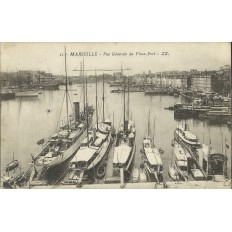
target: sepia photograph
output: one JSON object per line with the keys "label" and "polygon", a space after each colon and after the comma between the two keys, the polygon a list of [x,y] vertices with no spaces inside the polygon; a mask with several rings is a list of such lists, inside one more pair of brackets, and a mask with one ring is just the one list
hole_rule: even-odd
{"label": "sepia photograph", "polygon": [[231,189],[231,42],[188,42],[170,43],[152,42],[88,43],[84,42],[72,43],[7,43],[1,42],[0,47],[1,153],[1,189],[77,189],[139,189]]}

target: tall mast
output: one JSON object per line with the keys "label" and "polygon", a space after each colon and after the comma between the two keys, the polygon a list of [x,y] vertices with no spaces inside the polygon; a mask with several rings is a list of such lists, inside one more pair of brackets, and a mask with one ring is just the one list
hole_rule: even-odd
{"label": "tall mast", "polygon": [[150,135],[150,109],[149,109],[148,122],[148,138]]}
{"label": "tall mast", "polygon": [[153,79],[151,75],[150,74],[151,80],[151,87],[153,87]]}
{"label": "tall mast", "polygon": [[88,148],[89,146],[89,128],[88,113],[88,96],[87,91],[88,93],[87,88],[87,77],[85,77],[84,72],[84,57],[83,59],[83,77],[85,81],[85,89],[86,103],[86,111],[85,109],[86,115],[87,129],[87,136]]}
{"label": "tall mast", "polygon": [[17,85],[19,85],[19,80],[18,73],[18,69],[17,71]]}
{"label": "tall mast", "polygon": [[224,148],[223,143],[224,145],[223,133],[221,133],[222,135],[222,155],[224,152]]}
{"label": "tall mast", "polygon": [[66,108],[67,120],[68,132],[69,134],[69,122],[68,107],[68,89],[67,85],[68,85],[67,77],[67,73],[66,58],[66,45],[65,47],[65,69],[66,81],[65,85],[66,85],[65,91],[66,95]]}
{"label": "tall mast", "polygon": [[125,120],[126,122],[125,113],[125,107],[126,109],[125,100],[125,77],[123,77],[124,79],[124,134],[126,131],[126,127]]}
{"label": "tall mast", "polygon": [[128,122],[129,120],[129,75],[128,78],[128,107],[127,111],[128,117]]}
{"label": "tall mast", "polygon": [[83,112],[85,112],[85,90],[84,92],[85,87],[85,83],[83,77],[82,66],[82,62],[80,62],[80,80],[82,80],[82,87],[83,91],[82,89],[83,93]]}
{"label": "tall mast", "polygon": [[83,103],[84,115],[85,115],[86,101],[85,95],[86,93],[85,94],[86,89],[85,91],[85,86],[84,71],[84,67],[82,61],[81,63],[81,76],[83,84]]}
{"label": "tall mast", "polygon": [[113,129],[114,127],[114,109],[113,111]]}
{"label": "tall mast", "polygon": [[154,127],[153,138],[155,141],[155,127],[156,121],[156,117],[155,115],[154,122]]}
{"label": "tall mast", "polygon": [[103,98],[102,96],[103,104],[103,122],[105,122],[105,105],[104,101],[105,97],[104,94],[105,96],[104,91],[104,72],[103,75]]}
{"label": "tall mast", "polygon": [[96,117],[97,129],[98,131],[98,107],[97,94],[97,78],[96,71],[95,69],[95,73],[96,85]]}
{"label": "tall mast", "polygon": [[39,72],[39,85],[40,83],[40,70]]}

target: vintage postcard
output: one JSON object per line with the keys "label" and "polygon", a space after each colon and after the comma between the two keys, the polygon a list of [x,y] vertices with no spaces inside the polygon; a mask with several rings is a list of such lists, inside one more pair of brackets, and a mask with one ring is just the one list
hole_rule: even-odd
{"label": "vintage postcard", "polygon": [[231,43],[0,43],[1,124],[1,188],[22,189],[100,189],[160,189],[231,188]]}

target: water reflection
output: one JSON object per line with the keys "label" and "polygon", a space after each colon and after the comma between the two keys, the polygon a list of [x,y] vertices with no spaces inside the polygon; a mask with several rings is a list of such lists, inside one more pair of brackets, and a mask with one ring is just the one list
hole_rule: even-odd
{"label": "water reflection", "polygon": [[[31,161],[31,154],[35,155],[41,148],[36,144],[39,139],[49,137],[59,126],[58,119],[65,119],[65,109],[61,110],[61,106],[64,96],[64,86],[58,91],[42,91],[38,98],[27,98],[2,101],[1,134],[1,154],[2,156],[1,169],[11,160],[13,151],[15,155],[20,161],[23,169],[28,168]],[[176,103],[182,101],[183,99],[170,96],[151,96],[138,93],[130,93],[130,114],[136,124],[136,154],[134,162],[135,167],[139,167],[142,162],[140,152],[142,140],[147,133],[148,121],[148,113],[150,109],[150,116],[152,135],[154,132],[154,137],[156,146],[164,150],[162,157],[165,171],[164,178],[169,181],[168,170],[172,154],[171,142],[174,137],[174,130],[178,124],[182,124],[187,123],[191,132],[197,135],[199,139],[209,145],[210,141],[214,150],[221,152],[225,147],[225,137],[230,145],[231,139],[230,129],[225,125],[217,125],[210,122],[193,119],[179,120],[175,120],[173,111],[163,109],[166,107],[172,106]],[[117,130],[123,119],[123,94],[114,93],[110,93],[110,88],[106,83],[105,100],[105,108],[106,117],[110,118],[114,123]],[[72,85],[70,93],[70,101],[80,101],[83,110],[83,95],[81,85]],[[89,104],[95,104],[95,84],[88,85]],[[99,100],[98,104],[99,114],[99,119],[102,119],[102,82],[98,83]],[[228,153],[228,168],[229,174],[231,177],[231,147]]]}

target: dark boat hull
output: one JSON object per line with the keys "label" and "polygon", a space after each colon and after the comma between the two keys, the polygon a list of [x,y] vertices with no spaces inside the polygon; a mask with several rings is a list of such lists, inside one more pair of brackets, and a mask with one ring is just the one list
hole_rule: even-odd
{"label": "dark boat hull", "polygon": [[6,166],[5,170],[8,172],[8,171],[12,171],[13,170],[19,166],[19,161],[16,161],[16,160],[12,162]]}
{"label": "dark boat hull", "polygon": [[16,98],[15,97],[15,93],[0,93],[0,100],[8,100]]}

